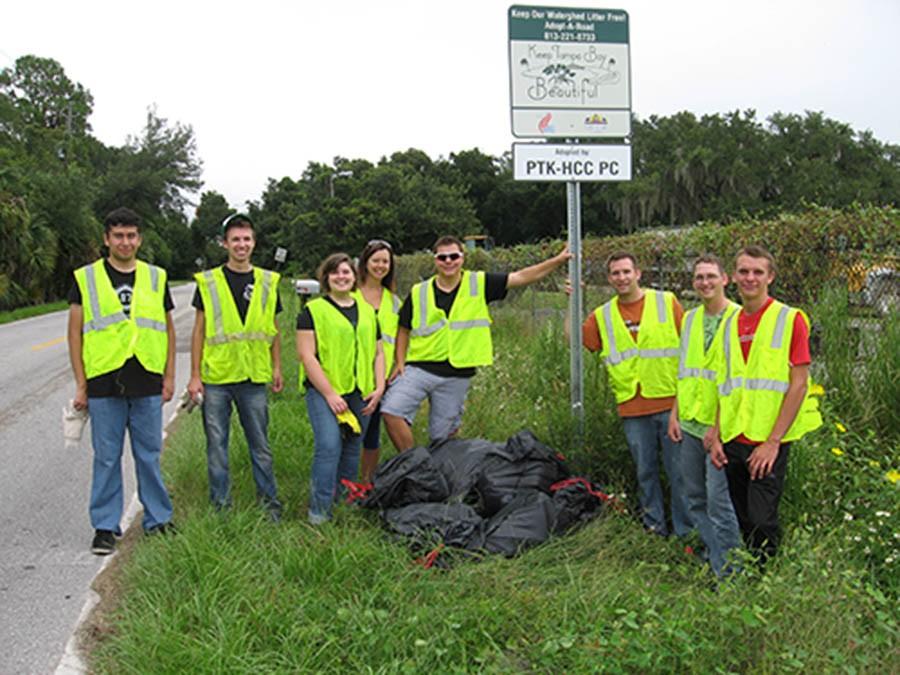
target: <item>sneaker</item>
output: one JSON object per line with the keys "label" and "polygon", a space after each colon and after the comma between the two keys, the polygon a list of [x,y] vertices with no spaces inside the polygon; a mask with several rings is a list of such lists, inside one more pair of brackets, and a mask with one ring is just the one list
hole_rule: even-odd
{"label": "sneaker", "polygon": [[96,555],[108,555],[114,553],[116,546],[116,541],[114,532],[107,530],[96,530],[92,543],[91,548],[92,553]]}
{"label": "sneaker", "polygon": [[167,523],[161,524],[144,531],[144,536],[169,535],[173,535],[177,533],[175,526],[171,522]]}
{"label": "sneaker", "polygon": [[330,516],[321,514],[314,513],[310,510],[308,513],[308,522],[313,526],[320,526],[324,524],[330,520]]}

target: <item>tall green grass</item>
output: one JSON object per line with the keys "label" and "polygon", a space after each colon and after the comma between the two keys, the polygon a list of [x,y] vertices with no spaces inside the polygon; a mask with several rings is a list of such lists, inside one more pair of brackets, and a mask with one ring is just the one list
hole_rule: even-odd
{"label": "tall green grass", "polygon": [[[763,577],[751,571],[716,588],[705,568],[683,552],[683,543],[647,535],[632,515],[611,511],[572,536],[560,538],[511,560],[494,557],[444,570],[419,567],[403,544],[390,541],[370,513],[339,506],[334,521],[316,530],[304,522],[313,442],[300,396],[291,378],[290,390],[272,398],[270,428],[280,494],[287,507],[284,522],[273,526],[256,507],[246,445],[235,421],[231,453],[236,507],[226,515],[215,514],[207,505],[204,441],[199,415],[183,417],[165,452],[164,469],[172,489],[180,531],[175,537],[143,539],[126,555],[112,631],[98,643],[90,661],[97,672],[121,673],[442,672],[896,672],[898,660],[897,562],[885,562],[897,546],[897,491],[886,476],[898,461],[882,444],[881,432],[847,419],[848,431],[838,431],[830,386],[824,398],[828,429],[797,445],[791,463],[784,517],[787,538]],[[576,469],[601,478],[617,493],[632,493],[632,467],[603,374],[595,359],[586,356],[586,432],[583,446],[574,433],[568,403],[568,354],[557,320],[537,321],[525,301],[508,304],[495,312],[496,364],[475,376],[461,433],[500,440],[525,427],[565,453]],[[293,302],[283,316],[285,346],[293,345]],[[880,559],[872,555],[874,540],[853,541],[862,532],[880,539]],[[292,348],[286,348],[286,374],[297,378]],[[865,479],[855,487],[845,480],[861,472]],[[424,438],[424,420],[417,421],[417,438]]]}

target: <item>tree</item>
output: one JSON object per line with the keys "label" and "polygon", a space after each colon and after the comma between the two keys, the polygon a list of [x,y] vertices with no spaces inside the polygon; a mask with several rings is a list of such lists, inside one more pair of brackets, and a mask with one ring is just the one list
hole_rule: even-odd
{"label": "tree", "polygon": [[140,136],[130,137],[124,147],[113,151],[110,156],[107,176],[100,188],[96,208],[99,216],[121,205],[127,205],[149,220],[161,216],[168,219],[181,215],[190,203],[188,196],[202,186],[201,176],[202,164],[198,156],[192,126],[177,123],[170,125],[166,119],[158,116],[154,108],[148,109],[146,126]]}
{"label": "tree", "polygon": [[45,129],[67,129],[72,133],[83,134],[90,130],[88,119],[92,111],[93,97],[82,85],[71,81],[60,64],[52,59],[26,55],[17,59],[14,68],[0,70],[0,92],[10,100],[18,113],[19,121],[24,126]]}

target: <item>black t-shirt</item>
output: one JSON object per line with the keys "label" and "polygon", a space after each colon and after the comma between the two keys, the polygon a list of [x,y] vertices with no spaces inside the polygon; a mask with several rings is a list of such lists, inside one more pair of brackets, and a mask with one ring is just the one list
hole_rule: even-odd
{"label": "black t-shirt", "polygon": [[[136,357],[130,357],[120,369],[87,379],[88,398],[115,397],[125,397],[134,398],[162,394],[162,375],[147,371]],[[112,285],[122,305],[124,313],[129,317],[136,272],[122,272],[113,267],[108,260],[104,260],[104,267]],[[76,281],[71,287],[67,298],[70,305],[83,305],[79,286]],[[174,305],[167,282],[164,293],[164,312],[170,312]]]}
{"label": "black t-shirt", "polygon": [[[254,274],[252,269],[247,272],[235,272],[226,265],[222,265],[222,269],[238,311],[241,322],[245,322],[254,285]],[[192,306],[200,310],[204,310],[203,300],[198,288],[195,292],[192,301]],[[282,305],[280,299],[276,294],[276,314],[282,311]]]}
{"label": "black t-shirt", "polygon": [[[355,330],[358,324],[358,307],[356,302],[352,305],[348,307],[344,307],[336,303],[331,297],[326,295],[324,299],[337,309],[350,323]],[[296,330],[315,330],[314,319],[307,305],[297,316],[296,325]],[[380,328],[376,322],[376,339],[380,340],[382,336]],[[304,386],[308,387],[312,385],[307,378]],[[318,351],[316,351],[316,358],[318,358]]]}
{"label": "black t-shirt", "polygon": [[[443,377],[471,377],[476,373],[476,368],[455,368],[447,361],[407,361],[407,365],[414,365],[432,374]],[[504,299],[507,294],[508,273],[486,273],[485,284],[485,298],[488,303]],[[459,285],[450,292],[445,292],[438,287],[434,280],[432,280],[434,290],[435,304],[449,316],[454,300],[459,289]],[[405,299],[399,314],[399,326],[411,331],[412,311],[412,300],[410,295]]]}

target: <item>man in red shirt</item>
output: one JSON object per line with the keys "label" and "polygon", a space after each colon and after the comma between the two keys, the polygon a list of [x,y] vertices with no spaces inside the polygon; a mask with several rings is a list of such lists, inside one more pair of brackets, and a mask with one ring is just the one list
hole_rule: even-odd
{"label": "man in red shirt", "polygon": [[[733,346],[739,344],[744,370],[741,377],[729,378],[728,371],[734,370],[736,356],[726,357],[719,374],[719,420],[703,440],[716,467],[725,467],[734,508],[746,543],[764,561],[776,552],[781,535],[778,517],[778,508],[784,486],[790,442],[822,423],[813,402],[806,403],[810,365],[809,330],[806,318],[801,312],[781,304],[769,296],[769,287],[775,276],[774,257],[760,246],[747,246],[737,253],[734,276],[742,302],[742,308],[732,320],[736,325],[737,338],[732,337],[728,325],[722,338]],[[782,345],[789,334],[788,365],[782,382],[773,377],[761,361],[783,353]],[[782,391],[777,413],[771,399],[763,400],[758,392]],[[776,313],[783,313],[784,322],[775,320]],[[726,396],[739,397],[726,402]]]}

